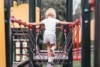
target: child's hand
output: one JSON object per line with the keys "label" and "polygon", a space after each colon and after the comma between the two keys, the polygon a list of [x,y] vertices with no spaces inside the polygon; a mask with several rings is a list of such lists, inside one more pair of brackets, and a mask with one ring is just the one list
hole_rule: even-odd
{"label": "child's hand", "polygon": [[12,21],[16,20],[12,17],[9,19]]}

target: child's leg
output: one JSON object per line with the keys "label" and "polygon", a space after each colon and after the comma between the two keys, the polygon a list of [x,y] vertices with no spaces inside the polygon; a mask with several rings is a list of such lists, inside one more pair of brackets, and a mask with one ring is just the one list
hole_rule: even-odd
{"label": "child's leg", "polygon": [[56,46],[55,44],[52,44],[51,48],[51,52],[52,56],[55,56],[55,52]]}
{"label": "child's leg", "polygon": [[48,43],[47,46],[47,54],[49,58],[51,56],[51,52],[50,49],[51,51],[51,47]]}
{"label": "child's leg", "polygon": [[51,51],[51,46],[48,42],[47,48],[47,52],[48,58],[48,62],[53,62],[53,59]]}
{"label": "child's leg", "polygon": [[50,39],[51,51],[52,56],[56,55],[55,54],[55,51],[54,51],[56,48],[56,35],[54,34],[53,36],[53,33],[50,37]]}
{"label": "child's leg", "polygon": [[56,49],[56,45],[54,44],[53,43],[51,49],[54,50]]}

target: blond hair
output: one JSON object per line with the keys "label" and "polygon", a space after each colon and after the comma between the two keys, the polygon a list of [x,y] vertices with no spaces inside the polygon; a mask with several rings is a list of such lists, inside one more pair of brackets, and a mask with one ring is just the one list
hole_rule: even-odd
{"label": "blond hair", "polygon": [[50,16],[54,18],[56,18],[56,13],[55,9],[51,8],[50,8],[46,11],[45,16],[47,19],[49,15]]}

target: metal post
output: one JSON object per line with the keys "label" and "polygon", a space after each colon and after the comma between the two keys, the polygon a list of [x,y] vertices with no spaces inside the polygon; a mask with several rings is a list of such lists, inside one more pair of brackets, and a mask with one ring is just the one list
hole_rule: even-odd
{"label": "metal post", "polygon": [[4,0],[4,4],[5,16],[5,32],[6,46],[6,55],[7,67],[11,67],[12,66],[13,56],[12,57],[13,53],[12,55],[13,51],[12,53],[13,49],[13,47],[11,43],[11,31],[9,17],[10,19],[10,0]]}
{"label": "metal post", "polygon": [[82,67],[91,67],[90,64],[90,7],[88,1],[89,0],[83,0],[81,1],[82,5]]}
{"label": "metal post", "polygon": [[35,22],[35,15],[36,17],[35,12],[35,0],[29,0],[29,21],[31,22]]}
{"label": "metal post", "polygon": [[[72,7],[73,5],[72,4],[73,4],[73,0],[66,0],[66,21],[71,22],[73,21],[73,18],[72,17],[74,16],[72,14],[73,13],[73,8]],[[70,47],[71,46],[71,48],[68,55],[68,64],[64,64],[63,67],[72,67],[73,65],[72,65],[73,64],[73,56],[72,56],[72,46],[71,46],[72,45],[72,39],[71,40],[70,43],[68,44],[69,46],[68,46],[68,50]],[[68,35],[68,34],[70,32],[68,27],[66,27],[67,31],[66,35]],[[72,33],[71,33],[72,34]],[[71,37],[72,38],[72,37]]]}
{"label": "metal post", "polygon": [[41,8],[41,0],[37,0],[37,7]]}
{"label": "metal post", "polygon": [[13,0],[10,0],[10,7],[13,7]]}
{"label": "metal post", "polygon": [[[35,22],[35,15],[36,17],[35,12],[35,0],[29,0],[29,21],[30,23]],[[31,50],[29,50],[29,58],[30,60],[29,67],[32,67],[34,63],[33,60],[33,52],[32,54]],[[34,27],[31,32],[32,32],[34,37],[35,37],[36,33],[35,35],[36,29]],[[35,49],[32,45],[35,45],[31,43],[30,42],[31,45],[30,45],[32,49]]]}
{"label": "metal post", "polygon": [[95,45],[94,46],[95,48],[94,53],[95,51],[94,56],[94,67],[100,67],[100,0],[96,0],[95,7]]}

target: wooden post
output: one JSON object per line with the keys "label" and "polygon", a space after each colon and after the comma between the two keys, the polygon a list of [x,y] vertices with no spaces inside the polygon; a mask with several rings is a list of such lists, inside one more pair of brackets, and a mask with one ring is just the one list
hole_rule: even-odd
{"label": "wooden post", "polygon": [[[41,15],[40,11],[41,5],[41,0],[35,0],[37,1],[36,12],[36,23],[39,23],[40,21],[40,13]],[[37,29],[39,26],[36,26]]]}
{"label": "wooden post", "polygon": [[4,15],[4,0],[1,0],[0,3],[0,18],[1,16],[0,21],[0,67],[6,67],[6,52],[5,49],[6,51],[5,46],[5,28]]}

